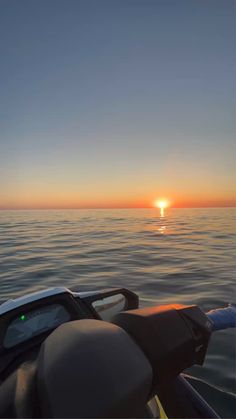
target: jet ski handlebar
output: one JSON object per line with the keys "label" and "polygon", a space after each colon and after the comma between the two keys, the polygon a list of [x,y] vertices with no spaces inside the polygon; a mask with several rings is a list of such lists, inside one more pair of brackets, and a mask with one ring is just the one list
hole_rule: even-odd
{"label": "jet ski handlebar", "polygon": [[154,372],[154,381],[162,385],[170,381],[185,369],[195,364],[203,365],[210,337],[213,331],[220,330],[236,326],[236,305],[231,304],[226,308],[213,310],[205,314],[197,305],[187,306],[178,304],[151,307],[123,312],[118,313],[113,319],[112,322],[124,329],[128,334],[134,338],[149,360]]}

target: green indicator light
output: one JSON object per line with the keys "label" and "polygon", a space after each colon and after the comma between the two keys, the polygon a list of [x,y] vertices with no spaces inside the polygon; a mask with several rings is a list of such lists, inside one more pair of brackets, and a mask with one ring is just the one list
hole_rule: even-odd
{"label": "green indicator light", "polygon": [[21,315],[20,318],[20,320],[24,321],[26,317],[25,315]]}

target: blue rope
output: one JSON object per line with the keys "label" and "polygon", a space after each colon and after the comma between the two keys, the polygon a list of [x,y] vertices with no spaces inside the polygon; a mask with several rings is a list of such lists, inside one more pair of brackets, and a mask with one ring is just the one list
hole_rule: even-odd
{"label": "blue rope", "polygon": [[212,329],[213,331],[222,330],[229,328],[236,327],[236,304],[229,304],[229,306],[225,308],[223,308],[212,310],[207,313],[208,318],[212,321],[213,325]]}

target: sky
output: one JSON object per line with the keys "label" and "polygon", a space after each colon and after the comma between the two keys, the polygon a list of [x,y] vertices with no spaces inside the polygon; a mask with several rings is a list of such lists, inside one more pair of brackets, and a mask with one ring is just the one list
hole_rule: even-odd
{"label": "sky", "polygon": [[156,198],[167,198],[173,206],[236,206],[235,135],[236,85],[235,81],[236,59],[235,53],[236,39],[235,25],[236,3],[231,0],[0,0],[0,209],[42,208],[94,208],[151,207]]}

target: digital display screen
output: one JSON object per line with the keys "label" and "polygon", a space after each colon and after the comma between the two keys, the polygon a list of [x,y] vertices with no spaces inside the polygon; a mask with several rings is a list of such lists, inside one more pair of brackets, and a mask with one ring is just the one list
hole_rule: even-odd
{"label": "digital display screen", "polygon": [[18,344],[28,340],[42,333],[55,328],[71,319],[70,315],[63,305],[59,304],[52,304],[31,311],[26,313],[23,312],[16,318],[11,322],[6,332],[3,343],[5,348],[11,348]]}

